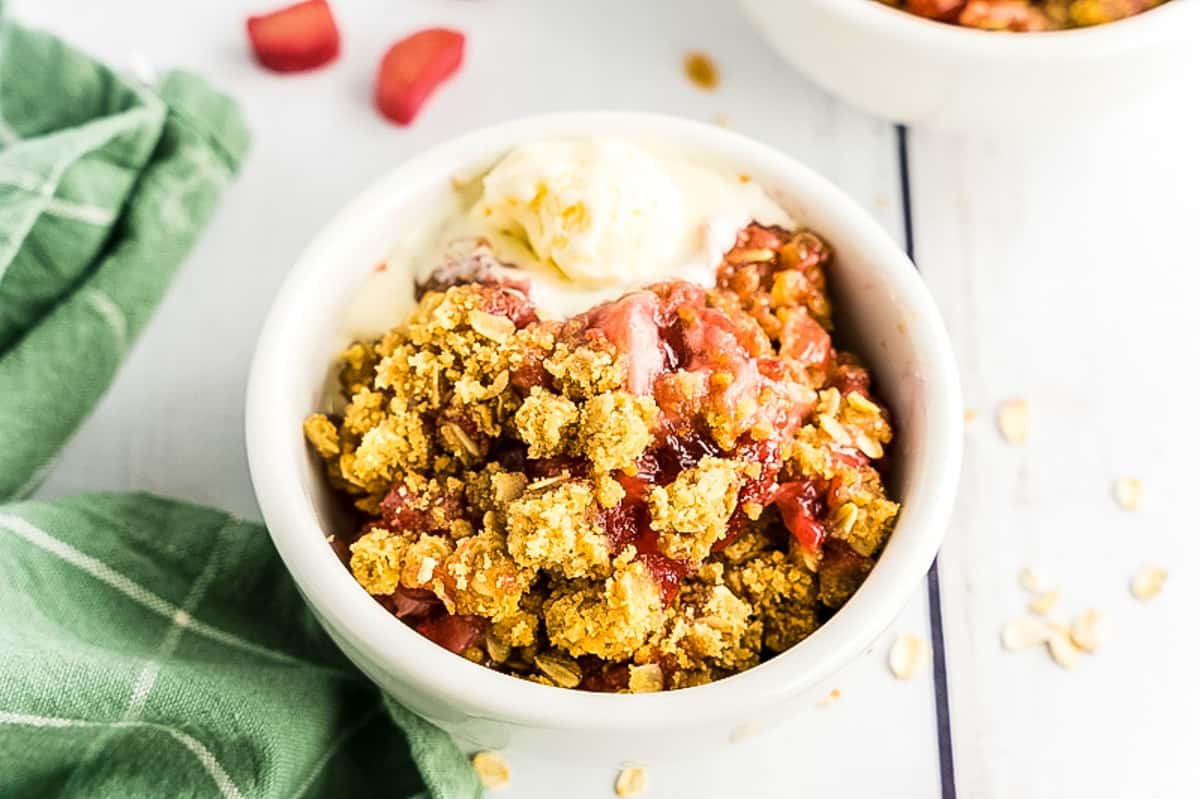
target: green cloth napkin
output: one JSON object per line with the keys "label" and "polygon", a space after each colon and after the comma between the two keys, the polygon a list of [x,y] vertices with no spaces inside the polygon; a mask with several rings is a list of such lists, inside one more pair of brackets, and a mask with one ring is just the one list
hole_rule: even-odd
{"label": "green cloth napkin", "polygon": [[[388,700],[344,659],[310,616],[260,525],[235,520],[219,511],[146,495],[100,494],[53,503],[15,502],[0,506],[0,797],[286,797],[370,795],[448,799],[481,795],[471,768],[445,734]],[[196,77],[176,72],[151,89],[127,80],[57,40],[0,19],[0,501],[30,493],[107,386],[233,177],[250,138],[236,106]]]}

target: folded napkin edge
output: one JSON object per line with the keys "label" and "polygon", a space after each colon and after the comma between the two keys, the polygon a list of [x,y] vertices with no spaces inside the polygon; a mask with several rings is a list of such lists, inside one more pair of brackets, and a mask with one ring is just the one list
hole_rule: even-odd
{"label": "folded napkin edge", "polygon": [[236,173],[250,146],[251,134],[236,103],[199,76],[183,70],[169,70],[154,89],[168,108],[168,112],[177,116],[208,139],[230,169],[231,173]]}

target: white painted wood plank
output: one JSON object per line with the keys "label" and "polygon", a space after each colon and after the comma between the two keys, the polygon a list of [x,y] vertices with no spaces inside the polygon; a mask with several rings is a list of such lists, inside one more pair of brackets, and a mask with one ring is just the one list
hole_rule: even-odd
{"label": "white painted wood plank", "polygon": [[[139,52],[152,64],[191,66],[240,98],[257,137],[241,177],[108,395],[66,452],[41,492],[48,497],[95,489],[143,489],[209,503],[249,516],[257,515],[244,461],[241,413],[245,375],[258,327],[278,283],[310,236],[334,211],[389,166],[445,138],[483,125],[531,113],[584,108],[637,108],[710,120],[726,114],[741,131],[790,152],[838,182],[899,237],[900,215],[894,133],[890,127],[845,109],[795,76],[752,32],[733,4],[655,3],[467,3],[364,0],[336,4],[344,35],[344,56],[334,67],[313,75],[279,77],[252,66],[244,52],[242,18],[271,2],[211,2],[188,7],[148,0],[111,0],[101,5],[55,0],[16,2],[17,15],[53,28],[116,64]],[[653,796],[791,796],[837,790],[842,795],[935,795],[938,783],[934,710],[930,675],[909,683],[894,682],[883,665],[890,636],[876,650],[830,683],[844,692],[844,700],[730,749],[715,761],[652,765]],[[431,22],[458,25],[469,32],[468,59],[464,72],[435,99],[410,131],[389,126],[375,114],[368,97],[376,60],[392,38]],[[516,780],[509,796],[538,797],[609,796],[615,771],[555,768],[532,753],[512,752]],[[707,95],[688,86],[681,74],[682,53],[696,47],[716,57],[725,77],[719,91]],[[925,595],[918,592],[896,628],[928,636]]]}
{"label": "white painted wood plank", "polygon": [[[1200,774],[1193,729],[1200,698],[1192,673],[1198,640],[1185,625],[1185,609],[1196,606],[1195,456],[1200,440],[1194,414],[1200,388],[1196,298],[1200,288],[1196,240],[1200,208],[1200,123],[1193,86],[1177,75],[1176,89],[1136,115],[1126,114],[1068,137],[997,141],[913,133],[912,164],[918,263],[944,311],[961,364],[967,404],[980,414],[968,435],[962,490],[941,570],[959,794],[968,797],[1190,796]],[[1110,615],[1116,632],[1107,648],[1066,673],[1039,652],[1006,653],[999,646],[1000,628],[1030,599],[1018,586],[1017,573],[1026,564],[1041,567],[1063,591],[1062,618],[1094,606]],[[1027,446],[1003,443],[993,422],[996,404],[1011,395],[1029,398],[1034,429]],[[1172,568],[1166,593],[1146,607],[1128,594],[1129,577],[1145,562]],[[1121,511],[1111,497],[1113,481],[1122,474],[1142,478],[1146,488],[1145,509],[1133,514]]]}
{"label": "white painted wood plank", "polygon": [[[685,797],[755,799],[796,799],[807,796],[886,797],[937,797],[939,789],[935,724],[931,708],[929,674],[905,684],[892,678],[886,664],[888,650],[897,633],[912,631],[927,637],[928,616],[924,594],[916,595],[895,624],[870,652],[830,679],[826,686],[840,690],[842,698],[737,744],[718,755],[681,762],[645,764],[651,783],[645,799]],[[617,770],[568,768],[540,760],[536,752],[506,753],[514,772],[511,791],[489,794],[496,799],[511,795],[523,799],[610,799]]]}

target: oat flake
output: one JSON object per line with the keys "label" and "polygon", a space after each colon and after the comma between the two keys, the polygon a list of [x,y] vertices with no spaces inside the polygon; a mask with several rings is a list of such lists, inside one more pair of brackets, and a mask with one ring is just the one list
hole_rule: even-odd
{"label": "oat flake", "polygon": [[1045,581],[1042,575],[1032,568],[1026,566],[1021,572],[1019,577],[1021,586],[1027,591],[1034,593],[1041,593],[1044,589]]}
{"label": "oat flake", "polygon": [[1068,633],[1060,629],[1054,629],[1052,634],[1048,641],[1048,645],[1051,656],[1058,665],[1066,669],[1073,669],[1078,661],[1080,651],[1072,641]]}
{"label": "oat flake", "polygon": [[491,790],[501,790],[506,788],[510,785],[511,772],[507,763],[499,753],[492,751],[481,751],[474,755],[471,762],[484,788]]}
{"label": "oat flake", "polygon": [[1092,609],[1080,615],[1073,624],[1070,631],[1070,640],[1083,652],[1094,653],[1109,637],[1111,630],[1108,620],[1100,611]]}
{"label": "oat flake", "polygon": [[1029,405],[1025,399],[1015,398],[1004,401],[999,407],[997,415],[997,424],[1002,435],[1008,443],[1019,444],[1025,443],[1028,439],[1031,424]]}
{"label": "oat flake", "polygon": [[1041,593],[1032,600],[1029,605],[1029,610],[1034,613],[1044,616],[1050,613],[1057,605],[1061,594],[1059,590],[1055,589],[1047,591]]}
{"label": "oat flake", "polygon": [[1135,575],[1130,584],[1130,590],[1134,597],[1143,601],[1148,601],[1161,592],[1167,578],[1167,570],[1159,567],[1145,567]]}
{"label": "oat flake", "polygon": [[1053,636],[1054,631],[1045,621],[1030,617],[1019,617],[1009,621],[1005,626],[1002,635],[1002,643],[1005,649],[1011,651],[1017,651],[1030,648],[1046,642]]}
{"label": "oat flake", "polygon": [[928,645],[923,639],[909,632],[898,637],[890,650],[888,662],[891,670],[896,678],[906,680],[911,679],[921,671],[931,658],[931,652]]}
{"label": "oat flake", "polygon": [[573,661],[547,654],[535,656],[534,663],[542,673],[558,686],[566,688],[575,688],[581,682],[582,674],[579,665]]}
{"label": "oat flake", "polygon": [[1141,508],[1143,496],[1143,488],[1142,483],[1139,479],[1130,477],[1122,477],[1114,483],[1114,497],[1117,503],[1124,511],[1135,511]]}
{"label": "oat flake", "polygon": [[615,782],[614,791],[617,796],[626,799],[641,795],[646,789],[648,782],[646,771],[640,767],[635,766],[622,769]]}

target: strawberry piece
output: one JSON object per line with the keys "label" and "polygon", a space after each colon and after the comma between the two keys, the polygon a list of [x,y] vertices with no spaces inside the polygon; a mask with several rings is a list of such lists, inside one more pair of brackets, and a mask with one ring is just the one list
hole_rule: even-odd
{"label": "strawberry piece", "polygon": [[474,616],[444,615],[415,625],[415,630],[430,640],[457,655],[461,655],[469,647],[479,645],[483,638],[483,620]]}
{"label": "strawberry piece", "polygon": [[636,558],[642,561],[659,584],[661,599],[664,606],[669,606],[678,594],[682,577],[687,573],[687,566],[656,551],[640,553]]}
{"label": "strawberry piece", "polygon": [[589,327],[599,330],[616,349],[625,356],[628,371],[627,388],[633,394],[644,395],[650,392],[654,379],[664,370],[666,354],[660,345],[659,322],[661,307],[660,299],[650,291],[642,290],[629,293],[619,299],[598,305],[586,313],[585,320]]}
{"label": "strawberry piece", "polygon": [[826,537],[826,530],[818,519],[825,514],[825,501],[817,484],[812,479],[782,483],[778,488],[773,501],[779,511],[785,525],[804,551],[811,555],[819,554]]}
{"label": "strawberry piece", "polygon": [[252,16],[247,21],[247,29],[255,57],[265,67],[276,72],[295,72],[313,69],[329,63],[338,56],[340,49],[340,36],[330,8],[325,0],[306,0],[261,16]]}
{"label": "strawberry piece", "polygon": [[788,316],[781,329],[779,353],[781,357],[798,361],[801,366],[825,366],[832,353],[831,338],[826,330],[804,310],[798,310]]}
{"label": "strawberry piece", "polygon": [[458,70],[462,61],[465,37],[457,31],[439,28],[433,28],[417,32],[394,44],[383,57],[379,67],[375,90],[375,101],[380,112],[389,119],[402,125],[411,123],[434,90]]}
{"label": "strawberry piece", "polygon": [[914,14],[927,18],[945,21],[952,21],[967,4],[967,0],[908,0],[905,9]]}
{"label": "strawberry piece", "polygon": [[444,609],[442,602],[433,592],[419,589],[411,589],[399,587],[391,597],[394,615],[402,619],[406,618],[415,620],[429,617],[437,611]]}
{"label": "strawberry piece", "polygon": [[614,693],[624,690],[629,685],[629,665],[625,663],[606,663],[598,659],[581,661],[583,668],[583,677],[579,686],[581,690],[597,692]]}

